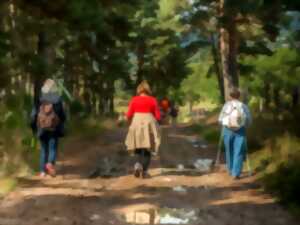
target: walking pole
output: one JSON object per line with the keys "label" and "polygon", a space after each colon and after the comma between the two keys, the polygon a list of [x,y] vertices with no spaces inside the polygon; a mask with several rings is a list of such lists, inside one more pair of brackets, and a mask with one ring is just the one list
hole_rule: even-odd
{"label": "walking pole", "polygon": [[62,157],[61,158],[61,166],[62,172],[61,170],[62,174],[62,180],[65,180],[65,169],[64,164],[65,158],[64,147],[62,145],[64,144],[61,144],[61,149],[60,153]]}
{"label": "walking pole", "polygon": [[247,138],[245,141],[246,155],[246,162],[247,166],[248,176],[252,176],[253,174],[252,170],[249,156],[248,151]]}
{"label": "walking pole", "polygon": [[222,149],[223,137],[224,133],[224,129],[223,126],[221,132],[218,145],[217,154],[215,162],[215,166],[218,166],[220,163],[220,158]]}

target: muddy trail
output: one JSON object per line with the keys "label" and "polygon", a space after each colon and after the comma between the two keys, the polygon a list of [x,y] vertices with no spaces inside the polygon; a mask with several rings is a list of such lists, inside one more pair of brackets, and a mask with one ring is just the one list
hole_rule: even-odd
{"label": "muddy trail", "polygon": [[131,174],[133,159],[125,150],[123,143],[126,132],[124,128],[105,132],[94,138],[71,138],[64,147],[65,151],[59,156],[60,160],[57,165],[59,174],[56,178],[49,178],[41,179],[37,177],[19,179],[19,188],[0,201],[0,225],[72,225],[147,224],[188,224],[211,225],[293,225],[298,223],[268,195],[262,192],[260,186],[254,182],[255,177],[248,177],[246,172],[241,179],[235,182],[227,175],[223,164],[220,168],[207,171],[201,167],[194,166],[198,159],[215,159],[216,149],[194,134],[185,126],[179,126],[175,128],[164,128],[164,141],[159,156],[153,159],[150,172],[151,177],[147,179],[136,179]]}

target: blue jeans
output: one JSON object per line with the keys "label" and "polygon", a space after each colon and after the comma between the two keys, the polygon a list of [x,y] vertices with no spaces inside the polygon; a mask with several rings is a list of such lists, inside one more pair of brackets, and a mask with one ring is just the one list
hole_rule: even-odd
{"label": "blue jeans", "polygon": [[240,176],[241,173],[243,168],[243,162],[245,158],[246,152],[246,129],[243,127],[236,131],[234,131],[228,128],[224,127],[223,130],[223,138],[225,147],[225,151],[227,168],[230,174],[231,175],[235,177]]}
{"label": "blue jeans", "polygon": [[55,165],[56,160],[57,156],[57,149],[58,143],[58,139],[59,138],[48,135],[43,135],[40,139],[41,145],[40,164],[40,170],[41,172],[45,172],[45,167],[47,163],[51,163],[51,164]]}

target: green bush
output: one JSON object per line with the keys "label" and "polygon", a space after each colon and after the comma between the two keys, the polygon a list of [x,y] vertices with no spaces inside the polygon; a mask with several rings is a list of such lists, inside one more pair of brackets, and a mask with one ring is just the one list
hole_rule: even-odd
{"label": "green bush", "polygon": [[75,116],[84,117],[86,113],[86,111],[83,105],[78,101],[73,101],[72,103],[71,101],[70,107],[70,111],[71,115]]}
{"label": "green bush", "polygon": [[211,143],[218,143],[221,134],[221,130],[217,128],[220,128],[218,127],[209,125],[199,124],[195,124],[190,127],[191,131],[197,133],[201,136],[207,141]]}
{"label": "green bush", "polygon": [[218,143],[221,133],[221,131],[215,128],[211,128],[209,129],[204,129],[203,133],[202,134],[204,139],[209,142],[212,143]]}
{"label": "green bush", "polygon": [[300,167],[299,160],[294,159],[288,162],[283,163],[279,166],[277,170],[272,173],[267,175],[263,178],[265,185],[266,189],[272,193],[278,198],[280,202],[294,209],[296,207],[300,210],[300,197],[299,193],[300,187]]}
{"label": "green bush", "polygon": [[199,133],[203,132],[203,131],[205,128],[203,125],[199,124],[193,124],[190,128],[192,132]]}
{"label": "green bush", "polygon": [[30,129],[29,124],[30,124],[29,117],[32,106],[32,99],[27,95],[22,94],[18,95],[14,95],[7,98],[5,102],[0,103],[0,141],[1,145],[0,154],[0,175],[4,176],[8,176],[20,174],[25,174],[30,171],[32,171],[37,167],[38,155],[37,145],[34,137]]}

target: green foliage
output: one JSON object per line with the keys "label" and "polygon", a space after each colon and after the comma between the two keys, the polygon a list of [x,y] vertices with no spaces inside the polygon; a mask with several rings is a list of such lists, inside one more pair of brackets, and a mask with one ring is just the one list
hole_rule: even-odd
{"label": "green foliage", "polygon": [[[50,77],[63,81],[64,97],[67,101],[71,118],[70,129],[72,135],[84,132],[86,134],[101,132],[103,121],[96,120],[95,115],[103,114],[112,116],[116,102],[123,112],[129,97],[134,94],[137,83],[144,79],[149,80],[155,95],[159,97],[165,96],[182,105],[206,102],[218,103],[221,95],[220,79],[222,67],[236,63],[230,60],[224,66],[220,59],[220,27],[228,29],[236,26],[237,30],[238,62],[242,88],[248,90],[252,102],[259,106],[255,100],[273,98],[271,104],[275,103],[276,91],[283,103],[289,107],[291,100],[291,91],[298,87],[300,79],[299,30],[299,4],[297,0],[272,1],[250,0],[241,1],[233,0],[225,1],[224,16],[220,16],[220,1],[202,0],[153,0],[104,1],[94,0],[67,0],[51,1],[20,0],[16,1],[1,1],[0,6],[0,87],[1,103],[0,114],[0,161],[5,153],[10,159],[4,164],[8,171],[13,172],[17,161],[26,161],[30,168],[35,168],[38,154],[36,141],[28,128],[28,116],[31,109],[33,93],[37,96],[43,80]],[[284,111],[276,115],[270,112],[272,119],[260,124],[265,126],[255,131],[249,142],[250,149],[261,149],[269,128],[274,122],[288,128],[274,128],[273,135],[281,134],[288,129],[297,133],[297,129],[292,121],[299,120],[289,113],[289,125],[285,125],[282,119],[288,113]],[[197,128],[208,141],[215,142],[219,139],[219,129],[204,126]],[[264,157],[262,168],[267,169],[273,161]],[[294,165],[285,165],[279,171],[278,177]],[[283,148],[278,143],[276,149]],[[280,188],[277,183],[274,188]],[[294,182],[292,177],[289,182]]]}
{"label": "green foliage", "polygon": [[295,210],[299,212],[300,203],[297,193],[299,189],[299,175],[300,169],[299,165],[300,159],[300,138],[299,126],[295,124],[299,116],[295,115],[291,116],[291,113],[285,113],[284,116],[275,115],[270,112],[268,113],[259,114],[259,116],[254,116],[254,122],[248,131],[248,147],[252,164],[267,191],[271,192],[279,201],[289,207],[292,211]]}
{"label": "green foliage", "polygon": [[10,46],[8,42],[9,35],[8,34],[4,32],[0,32],[0,58],[4,57],[10,49]]}
{"label": "green foliage", "polygon": [[70,111],[71,115],[75,116],[76,117],[84,117],[86,114],[84,106],[78,101],[73,101],[70,105]]}
{"label": "green foliage", "polygon": [[210,62],[210,58],[204,53],[198,53],[193,56],[190,60],[189,66],[191,69],[191,74],[183,81],[181,86],[181,90],[184,94],[186,100],[192,102],[206,101],[207,100],[214,102],[218,102],[220,97],[219,96],[218,86],[217,81],[215,76],[206,77],[206,75],[208,70],[208,66]]}
{"label": "green foliage", "polygon": [[86,118],[82,118],[79,120],[75,118],[69,122],[68,129],[69,127],[70,133],[67,135],[72,139],[75,135],[75,137],[84,138],[95,138],[99,137],[99,136],[104,129],[104,123],[108,120],[104,118],[84,117]]}
{"label": "green foliage", "polygon": [[220,127],[218,126],[207,125],[204,121],[200,121],[202,122],[192,125],[190,128],[192,131],[197,133],[206,141],[212,144],[217,144],[219,141],[221,133],[220,132]]}
{"label": "green foliage", "polygon": [[267,176],[263,179],[266,185],[266,189],[275,195],[279,199],[281,203],[288,206],[290,209],[300,211],[300,199],[298,194],[300,187],[300,180],[299,182],[300,172],[299,159],[291,159],[290,161],[280,164],[278,168],[272,173]]}
{"label": "green foliage", "polygon": [[263,92],[265,83],[270,83],[276,87],[280,87],[281,90],[288,91],[293,89],[293,87],[299,85],[300,76],[299,53],[297,50],[288,48],[280,48],[271,56],[247,57],[243,59],[244,65],[250,65],[254,70],[248,78],[244,78],[248,81],[250,80],[252,82],[247,82],[248,87],[252,90],[252,93],[259,95]]}
{"label": "green foliage", "polygon": [[210,128],[212,129],[205,129],[202,134],[205,140],[206,140],[210,143],[218,143],[218,142],[220,138],[220,130],[215,128]]}
{"label": "green foliage", "polygon": [[38,158],[39,153],[37,149],[37,142],[32,133],[29,127],[30,121],[29,117],[32,107],[32,97],[24,93],[20,92],[15,94],[7,96],[0,102],[0,165],[0,176],[21,174],[26,175],[30,174],[38,165]]}
{"label": "green foliage", "polygon": [[17,185],[17,181],[15,179],[7,178],[0,178],[0,198],[4,196],[6,194],[13,190],[16,186]]}

